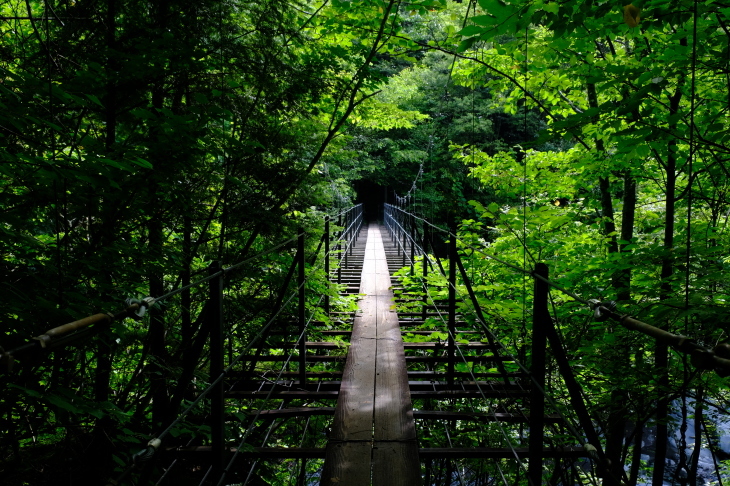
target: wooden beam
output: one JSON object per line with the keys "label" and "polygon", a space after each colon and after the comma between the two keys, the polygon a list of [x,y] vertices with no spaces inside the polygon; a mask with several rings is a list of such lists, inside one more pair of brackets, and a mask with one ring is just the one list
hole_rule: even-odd
{"label": "wooden beam", "polygon": [[[482,421],[486,422],[495,421],[515,423],[525,423],[529,418],[529,414],[494,413],[466,412],[438,411],[419,410],[414,412],[414,418],[421,420],[451,420],[474,421]],[[561,422],[562,418],[558,415],[546,416],[546,421],[556,423]]]}
{"label": "wooden beam", "polygon": [[[479,459],[514,459],[516,453],[520,459],[529,458],[529,452],[527,448],[515,448],[514,452],[508,448],[419,448],[418,453],[420,461],[439,458],[458,459],[474,458]],[[267,459],[306,458],[325,458],[327,448],[288,448],[267,447],[263,448],[253,448],[240,451],[239,456],[244,458]],[[543,449],[542,456],[548,458],[574,458],[589,457],[582,447],[570,446],[568,447]],[[189,457],[201,454],[210,454],[212,450],[211,446],[194,446],[190,447],[166,448],[165,452]],[[344,443],[335,443],[338,449],[355,448],[359,445],[369,449],[370,443],[346,442]],[[231,453],[235,452],[237,448],[229,448]],[[368,482],[360,484],[369,484],[369,476],[370,472],[368,467]],[[342,476],[336,473],[334,477]],[[364,449],[358,452],[365,453]]]}
{"label": "wooden beam", "polygon": [[[237,381],[231,392],[248,391],[266,392],[275,386],[277,391],[335,391],[340,390],[343,382],[338,380],[322,380],[308,384],[304,387],[300,387],[297,383],[292,380],[267,381],[259,380]],[[515,383],[506,384],[501,381],[460,381],[453,387],[442,381],[407,380],[408,375],[404,374],[402,386],[407,388],[411,391],[432,391],[451,390],[460,391],[481,389],[485,391],[490,390],[521,390]],[[383,376],[383,381],[386,381],[388,377]],[[387,361],[384,357],[382,361]]]}
{"label": "wooden beam", "polygon": [[[284,355],[264,355],[258,356],[250,355],[246,355],[241,357],[241,361],[250,361],[256,359],[257,362],[284,362],[292,359],[288,356]],[[494,362],[498,360],[503,361],[511,361],[511,358],[502,356],[487,355],[485,356],[469,356],[459,357],[459,361],[474,362],[480,363],[485,362]],[[306,361],[313,362],[337,362],[346,360],[346,355],[319,355],[309,354]],[[439,356],[405,356],[406,362],[433,363],[445,362],[448,358]]]}
{"label": "wooden beam", "polygon": [[[474,388],[472,389],[414,390],[410,392],[412,399],[438,399],[461,398],[500,398],[509,397],[513,398],[529,396],[529,390],[513,389],[500,389],[492,388],[479,390]],[[329,399],[338,399],[341,390],[293,390],[279,389],[274,391],[264,390],[234,390],[226,392],[225,396],[229,398],[250,398],[255,399],[276,398],[324,400]],[[362,410],[367,404],[367,400],[360,400],[357,405],[352,405],[351,410]]]}
{"label": "wooden beam", "polygon": [[[529,458],[529,452],[527,448],[515,448],[514,450],[507,448],[428,448],[418,450],[421,460],[438,458],[457,459],[473,458],[478,459],[514,459],[516,454],[520,459]],[[541,457],[552,458],[572,458],[589,457],[587,453],[582,447],[565,447],[553,449],[542,449]]]}
{"label": "wooden beam", "polygon": [[256,417],[261,420],[271,420],[283,418],[300,417],[306,417],[320,415],[333,415],[335,408],[333,407],[295,407],[291,408],[279,409],[272,410],[250,411],[246,414],[252,417]]}

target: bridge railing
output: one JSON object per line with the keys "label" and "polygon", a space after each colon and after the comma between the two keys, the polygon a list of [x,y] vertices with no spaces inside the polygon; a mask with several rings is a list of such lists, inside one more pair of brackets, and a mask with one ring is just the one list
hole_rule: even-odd
{"label": "bridge railing", "polygon": [[[578,432],[578,427],[571,427],[574,435],[598,461],[604,474],[612,475],[597,433],[584,402],[582,390],[575,377],[549,311],[548,300],[550,287],[585,305],[599,322],[610,318],[629,330],[641,332],[691,356],[693,365],[700,369],[713,370],[722,376],[730,375],[730,346],[721,344],[712,349],[704,348],[685,336],[673,334],[615,311],[615,304],[582,298],[550,280],[547,265],[539,263],[530,271],[492,255],[484,248],[462,241],[461,247],[478,253],[533,280],[531,367],[522,369],[529,374],[531,382],[530,411],[530,457],[541,457],[544,435],[545,402],[550,399],[545,392],[546,352],[549,345],[569,393],[571,406],[576,415],[582,434]],[[452,220],[448,229],[441,228],[416,215],[394,205],[386,204],[384,210],[384,224],[396,245],[404,267],[410,265],[410,274],[413,275],[416,256],[421,256],[425,300],[428,293],[427,272],[437,270],[448,283],[448,317],[446,324],[448,335],[448,355],[447,380],[453,384],[454,365],[458,346],[455,339],[456,299],[458,284],[467,289],[465,299],[471,303],[476,321],[485,331],[491,345],[507,354],[508,350],[492,332],[486,322],[484,312],[475,293],[457,246],[458,234],[456,222]],[[448,269],[444,268],[436,254],[432,240],[432,233],[440,232],[448,244]],[[530,461],[528,475],[532,484],[541,484],[541,466],[539,461]],[[506,375],[504,368],[498,366],[500,372]]]}
{"label": "bridge railing", "polygon": [[[337,283],[341,281],[341,265],[346,262],[360,233],[363,222],[363,209],[361,204],[324,216],[324,230],[319,239],[316,250],[307,257],[305,250],[308,233],[302,229],[296,235],[263,251],[227,267],[215,261],[210,264],[207,276],[159,296],[128,300],[124,309],[116,313],[100,313],[51,329],[20,346],[7,351],[0,349],[1,372],[12,372],[14,362],[31,354],[46,353],[70,344],[82,344],[114,323],[127,318],[144,319],[151,308],[193,288],[203,288],[207,284],[207,296],[201,306],[197,320],[205,330],[210,351],[208,385],[140,451],[133,455],[133,465],[148,461],[162,445],[164,440],[181,422],[185,417],[205,400],[209,400],[208,414],[211,431],[211,463],[208,478],[222,481],[225,474],[225,432],[224,381],[234,368],[250,357],[250,351],[266,340],[273,326],[287,313],[294,316],[296,323],[296,344],[283,366],[287,366],[290,361],[298,363],[299,386],[304,387],[306,382],[307,330],[314,313],[307,314],[307,282],[317,269],[323,268],[328,279],[332,279],[332,263],[337,267]],[[231,348],[232,331],[226,320],[224,290],[231,280],[245,278],[245,273],[240,272],[247,266],[275,252],[296,251],[266,322],[245,345],[238,349],[235,357],[231,356],[226,365],[225,350]],[[319,302],[328,316],[330,310],[329,293],[319,296]],[[239,450],[250,431],[250,427],[239,445]],[[248,362],[250,366],[255,365],[255,357]],[[292,291],[291,285],[296,273],[296,281]],[[287,309],[296,303],[296,311]],[[122,477],[133,471],[131,466]]]}
{"label": "bridge railing", "polygon": [[[555,289],[587,307],[598,321],[610,319],[630,330],[640,332],[674,348],[678,351],[690,355],[695,366],[701,369],[714,371],[723,376],[730,375],[730,344],[721,344],[712,349],[701,346],[688,337],[668,332],[627,315],[616,312],[615,304],[611,302],[604,302],[594,299],[584,299],[548,278],[547,274],[533,270],[527,270],[490,254],[485,248],[479,248],[466,243],[462,246],[515,271],[545,283],[547,287]],[[429,228],[448,236],[450,247],[455,246],[458,239],[456,224],[451,224],[448,230],[439,227],[394,205],[386,204],[384,224],[397,242],[398,247],[404,258],[404,267],[407,259],[413,269],[414,255],[426,254],[428,248],[434,246],[430,243]],[[464,283],[469,289],[471,285],[458,252],[453,257],[459,269]],[[478,303],[470,291],[470,298],[476,310]],[[412,256],[406,258],[408,251]]]}

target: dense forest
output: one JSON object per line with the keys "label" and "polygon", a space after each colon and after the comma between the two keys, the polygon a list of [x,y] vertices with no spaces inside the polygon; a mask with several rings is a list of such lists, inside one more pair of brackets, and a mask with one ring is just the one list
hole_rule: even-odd
{"label": "dense forest", "polygon": [[[260,332],[291,283],[297,233],[307,233],[305,253],[315,259],[326,222],[353,204],[365,203],[368,219],[377,220],[379,203],[393,203],[441,227],[456,220],[461,253],[482,307],[494,320],[494,331],[504,345],[529,362],[530,279],[475,250],[480,249],[528,272],[540,261],[550,266],[550,279],[581,298],[615,302],[617,311],[688,338],[730,360],[728,307],[730,176],[730,3],[712,0],[639,0],[627,5],[599,0],[397,0],[197,0],[0,0],[0,248],[2,252],[2,366],[0,480],[3,484],[103,484],[127,472],[122,484],[155,484],[162,472],[158,463],[128,471],[133,457],[208,385],[210,354],[205,318],[208,286],[188,286],[206,276],[212,262],[234,268],[226,280],[227,363]],[[690,357],[612,322],[603,321],[567,294],[551,292],[551,312],[614,473],[630,484],[722,485],[730,483],[730,391],[724,374],[697,368]],[[94,327],[71,345],[45,350],[33,339],[58,325],[172,293],[138,316]],[[334,323],[318,295],[327,294],[336,310],[353,310],[354,298],[341,297],[323,268],[308,263],[307,308],[318,320]],[[261,466],[249,484],[318,484],[316,461],[303,466],[284,461]],[[206,443],[210,432],[203,409],[194,409],[171,435],[173,444]],[[551,363],[548,390],[565,413],[571,411],[564,383]],[[305,442],[295,430],[275,430],[275,441],[283,446]],[[470,482],[459,476],[452,484],[503,484],[497,476]],[[602,482],[584,467],[585,485]],[[269,437],[270,430],[245,430],[246,435]],[[6,354],[31,343],[34,352]],[[427,284],[444,289],[435,277]]]}

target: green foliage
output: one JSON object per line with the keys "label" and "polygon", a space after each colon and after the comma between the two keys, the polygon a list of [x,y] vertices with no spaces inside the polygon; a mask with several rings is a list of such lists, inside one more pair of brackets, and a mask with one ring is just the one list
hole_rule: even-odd
{"label": "green foliage", "polygon": [[[375,0],[291,3],[280,1],[124,2],[1,2],[5,28],[0,37],[0,191],[4,348],[10,349],[56,325],[120,306],[125,297],[157,295],[202,276],[213,259],[229,265],[284,240],[303,226],[309,232],[307,255],[314,254],[325,207],[349,205],[352,181],[365,179],[405,195],[418,174],[412,208],[438,224],[451,212],[461,216],[460,249],[480,304],[509,351],[525,357],[530,281],[483,254],[529,269],[537,262],[548,262],[553,280],[584,298],[621,299],[622,311],[710,346],[728,339],[727,306],[730,124],[727,119],[727,38],[730,10],[720,2],[639,1],[639,26],[626,25],[622,4],[585,1],[482,0],[474,4],[427,0],[405,4]],[[49,361],[19,360],[19,377],[7,379],[8,442],[5,448],[17,463],[26,452],[60,444],[98,451],[88,475],[123,467],[130,447],[137,447],[210,379],[200,319],[206,297],[202,288],[163,303],[143,322],[124,320],[99,333],[92,347],[57,350]],[[728,393],[718,377],[694,373],[686,360],[671,354],[669,388],[661,388],[652,346],[621,328],[593,321],[587,310],[559,292],[551,294],[556,323],[599,428],[607,430],[610,413],[645,424],[658,396],[684,396],[702,387],[711,405],[724,403]],[[293,259],[292,247],[242,266],[226,283],[226,318],[236,345],[246,344],[265,326]],[[331,331],[345,324],[324,315],[316,298],[326,292],[340,311],[351,311],[356,301],[340,298],[320,267],[309,265],[307,290],[309,314]],[[404,272],[405,287],[442,299],[448,291],[444,278],[430,272],[426,285]],[[198,410],[171,435],[180,443],[209,433]],[[428,319],[407,341],[444,340],[439,321]],[[283,483],[299,472],[291,460],[261,475]],[[475,435],[464,429],[463,447],[477,447]],[[443,436],[421,437],[424,444],[443,445]],[[563,394],[562,381],[553,373],[553,392]],[[164,406],[153,396],[161,390],[171,400]],[[282,444],[299,430],[274,435]],[[490,424],[484,434],[502,441]]]}
{"label": "green foliage", "polygon": [[[307,255],[313,255],[322,227],[323,207],[350,204],[348,183],[360,173],[338,135],[357,107],[357,122],[385,127],[418,122],[423,116],[379,102],[372,97],[384,80],[372,64],[397,30],[396,4],[371,1],[297,4],[275,0],[260,2],[142,2],[126,0],[114,2],[3,2],[0,8],[7,29],[0,34],[0,187],[2,272],[5,330],[4,349],[11,349],[55,326],[101,311],[117,313],[126,297],[157,296],[203,276],[213,259],[228,266],[291,237],[302,226],[308,231]],[[65,442],[94,452],[90,458],[73,458],[94,482],[120,466],[145,435],[154,434],[188,399],[201,391],[209,378],[204,309],[205,286],[156,304],[143,322],[127,320],[99,333],[90,347],[57,351],[47,362],[21,358],[15,365],[21,376],[6,400],[10,438],[3,448],[14,464],[21,464],[35,445]],[[289,246],[232,271],[226,285],[226,315],[233,346],[245,346],[268,321],[294,255]],[[317,296],[336,293],[321,268],[309,267],[308,307],[314,320],[325,321]],[[172,432],[176,442],[192,439],[204,418],[197,410],[183,427]],[[333,308],[345,311],[354,305],[352,301],[333,297]],[[431,1],[411,6],[426,11]],[[296,313],[287,307],[281,320]]]}

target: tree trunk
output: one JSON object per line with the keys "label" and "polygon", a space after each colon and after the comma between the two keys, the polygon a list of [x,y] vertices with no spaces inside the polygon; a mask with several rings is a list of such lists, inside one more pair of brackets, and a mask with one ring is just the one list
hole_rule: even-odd
{"label": "tree trunk", "polygon": [[[624,187],[621,230],[621,240],[626,243],[620,244],[619,251],[622,253],[631,253],[631,249],[626,249],[633,239],[637,198],[637,186],[636,181],[628,169],[624,174]],[[612,283],[617,292],[617,301],[622,302],[631,301],[631,266],[627,265],[615,274]]]}
{"label": "tree trunk", "polygon": [[[168,407],[165,380],[165,373],[163,364],[166,360],[165,339],[165,328],[163,312],[160,308],[152,308],[150,314],[150,328],[149,332],[151,364],[149,368],[153,399],[152,418],[154,425],[159,426],[164,422],[166,411]],[[152,259],[157,262],[162,257],[163,247],[163,229],[159,218],[152,217],[148,223],[149,237],[149,248]],[[164,286],[161,266],[152,265],[149,277],[150,296],[161,296],[164,292]],[[153,183],[153,190],[156,185]]]}
{"label": "tree trunk", "polygon": [[[626,391],[617,385],[611,393],[606,432],[606,455],[608,475],[603,479],[606,486],[618,486],[623,473],[622,449],[626,420],[624,407]],[[609,176],[599,177],[599,183],[602,227],[603,234],[607,241],[608,257],[620,253],[616,234],[616,229]],[[598,108],[598,101],[595,84],[589,83],[587,86],[588,102],[591,108]],[[612,353],[618,370],[623,369],[627,360],[623,351]],[[619,276],[615,273],[611,278],[613,287],[619,294],[623,285]],[[595,138],[595,150],[602,155],[607,156],[603,140]],[[612,383],[621,383],[615,376],[609,378]],[[596,115],[592,121],[596,124],[599,120]],[[633,223],[630,230],[633,232]]]}
{"label": "tree trunk", "polygon": [[[668,300],[672,295],[672,288],[671,281],[674,271],[674,233],[676,186],[677,179],[676,174],[677,161],[676,156],[677,144],[675,140],[669,140],[668,145],[668,150],[665,168],[666,174],[666,192],[665,229],[663,245],[664,252],[662,257],[661,274],[660,300]],[[668,439],[668,426],[667,422],[669,410],[668,389],[669,382],[668,369],[668,346],[657,341],[655,349],[655,365],[658,377],[657,386],[660,394],[657,404],[657,415],[656,450],[654,470],[652,480],[652,486],[663,486],[664,476]],[[678,111],[682,94],[681,89],[682,83],[680,79],[679,85],[670,99],[669,116],[675,115]],[[669,126],[670,132],[675,132],[677,125],[675,123]]]}

